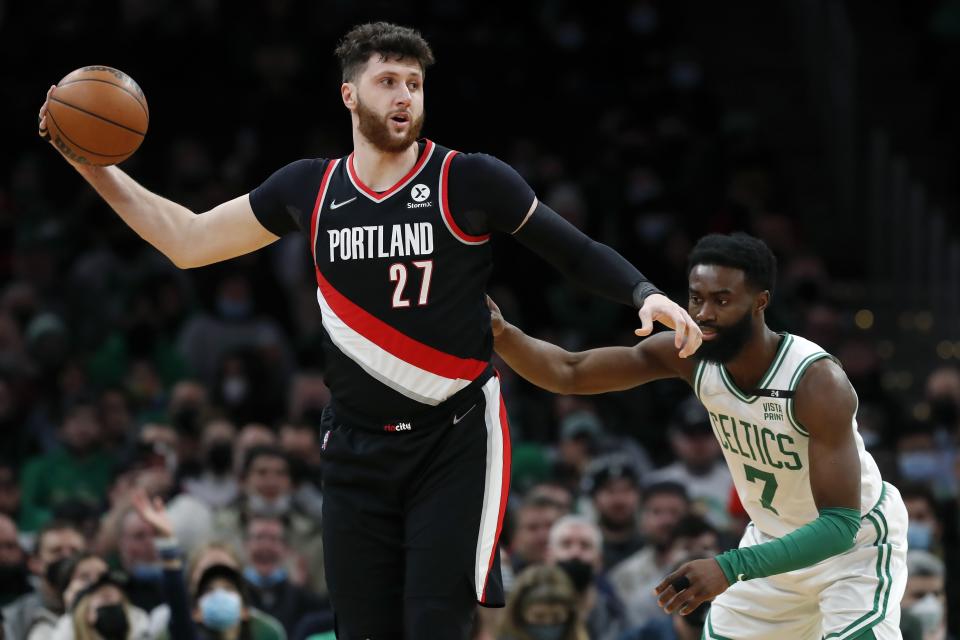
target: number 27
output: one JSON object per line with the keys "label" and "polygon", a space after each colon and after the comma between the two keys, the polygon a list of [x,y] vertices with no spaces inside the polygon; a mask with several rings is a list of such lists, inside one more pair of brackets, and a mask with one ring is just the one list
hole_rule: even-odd
{"label": "number 27", "polygon": [[[392,301],[393,308],[405,308],[411,306],[411,301],[403,297],[408,277],[408,270],[405,263],[394,263],[389,266],[389,275],[390,281],[395,283]],[[433,260],[420,260],[411,262],[418,269],[422,270],[422,277],[417,305],[424,306],[428,303],[429,292],[433,266]]]}

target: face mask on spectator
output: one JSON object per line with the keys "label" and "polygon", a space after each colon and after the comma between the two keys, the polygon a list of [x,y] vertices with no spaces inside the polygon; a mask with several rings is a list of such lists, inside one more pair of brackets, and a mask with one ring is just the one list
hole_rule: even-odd
{"label": "face mask on spectator", "polygon": [[912,550],[924,550],[929,551],[932,545],[933,533],[933,529],[930,523],[913,521],[909,521],[907,535],[908,548]]}
{"label": "face mask on spectator", "polygon": [[130,569],[130,574],[133,579],[140,581],[149,581],[156,582],[160,581],[163,575],[163,569],[160,564],[152,563],[137,563]]}
{"label": "face mask on spectator", "polygon": [[61,558],[47,565],[44,576],[44,577],[48,585],[57,585],[63,568],[70,560],[69,556],[68,558]]}
{"label": "face mask on spectator", "polygon": [[17,588],[23,583],[27,575],[27,568],[25,564],[21,563],[17,564],[0,564],[0,593]]}
{"label": "face mask on spectator", "polygon": [[126,613],[122,604],[111,604],[99,607],[96,611],[96,620],[93,626],[99,634],[106,640],[126,640],[129,629],[129,624]]}
{"label": "face mask on spectator", "polygon": [[928,633],[938,628],[943,618],[943,607],[938,597],[931,593],[929,593],[909,608],[909,612],[920,621],[924,634]]}
{"label": "face mask on spectator", "polygon": [[921,482],[931,480],[937,477],[941,473],[940,455],[934,451],[910,451],[899,454],[898,459],[898,464],[901,475],[908,480]]}
{"label": "face mask on spectator", "polygon": [[532,624],[526,626],[526,631],[529,636],[535,640],[561,640],[566,630],[566,624]]}
{"label": "face mask on spectator", "polygon": [[217,442],[210,447],[207,454],[207,468],[216,475],[225,475],[231,470],[233,461],[233,452],[231,443],[227,441],[222,442]]}
{"label": "face mask on spectator", "polygon": [[241,599],[238,593],[221,589],[216,589],[202,596],[200,600],[200,607],[203,624],[210,629],[216,631],[222,631],[232,628],[240,622],[241,610]]}
{"label": "face mask on spectator", "polygon": [[593,580],[593,566],[577,558],[572,558],[556,563],[569,577],[574,587],[578,593],[583,593]]}
{"label": "face mask on spectator", "polygon": [[269,588],[286,580],[287,578],[287,572],[285,568],[279,567],[273,570],[270,574],[263,576],[252,567],[246,567],[243,572],[244,577],[252,584],[261,588]]}
{"label": "face mask on spectator", "polygon": [[288,493],[271,500],[269,500],[257,494],[250,494],[248,498],[248,510],[253,514],[264,516],[281,516],[286,514],[290,511],[292,498]]}

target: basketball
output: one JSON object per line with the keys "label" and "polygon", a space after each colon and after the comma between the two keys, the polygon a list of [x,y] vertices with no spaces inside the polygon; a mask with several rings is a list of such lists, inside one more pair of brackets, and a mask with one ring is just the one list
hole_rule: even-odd
{"label": "basketball", "polygon": [[52,142],[68,157],[76,163],[100,166],[114,165],[128,159],[141,145],[148,127],[149,115],[146,99],[138,84],[128,75],[114,68],[103,66],[87,66],[71,72],[58,83],[49,99],[47,114],[47,127]]}

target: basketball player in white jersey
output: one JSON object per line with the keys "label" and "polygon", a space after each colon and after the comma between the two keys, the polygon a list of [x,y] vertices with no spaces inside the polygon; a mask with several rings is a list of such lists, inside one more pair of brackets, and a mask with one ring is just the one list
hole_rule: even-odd
{"label": "basketball player in white jersey", "polygon": [[905,588],[906,511],[897,488],[883,481],[872,457],[866,451],[856,425],[857,396],[837,361],[817,345],[801,337],[772,331],[763,318],[774,288],[776,260],[764,242],[745,234],[704,236],[693,249],[688,262],[689,312],[702,329],[704,343],[693,359],[679,358],[670,333],[657,334],[632,347],[599,348],[575,354],[529,336],[503,320],[492,301],[495,349],[517,373],[545,389],[564,394],[591,394],[627,389],[653,380],[680,377],[689,383],[707,409],[742,502],[752,520],[737,548],[711,559],[693,560],[667,576],[655,590],[666,612],[688,613],[714,598],[702,637],[714,640],[828,640],[899,639],[899,604]]}

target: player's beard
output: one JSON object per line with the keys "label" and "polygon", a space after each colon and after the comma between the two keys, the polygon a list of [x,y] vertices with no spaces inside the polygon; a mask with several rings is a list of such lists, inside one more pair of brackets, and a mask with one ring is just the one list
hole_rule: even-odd
{"label": "player's beard", "polygon": [[715,325],[700,325],[716,330],[716,335],[712,340],[703,342],[696,353],[697,358],[704,361],[722,364],[728,363],[738,355],[753,335],[752,314],[747,310],[741,319],[726,327],[722,327]]}
{"label": "player's beard", "polygon": [[389,114],[381,114],[367,107],[358,98],[357,105],[358,126],[361,134],[378,150],[385,153],[399,153],[404,151],[418,139],[425,117],[425,112],[422,112],[418,118],[412,119],[406,133],[402,137],[398,137],[392,133]]}

